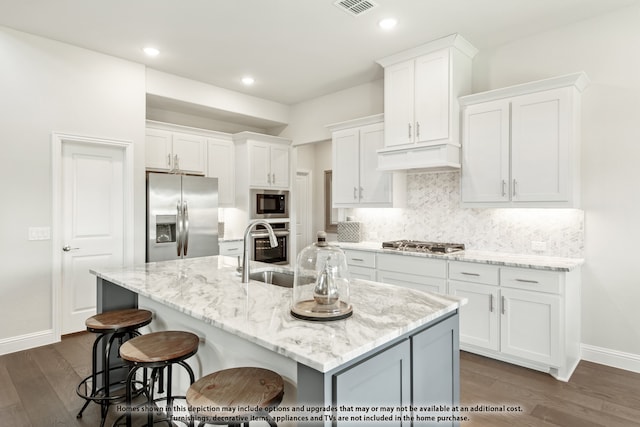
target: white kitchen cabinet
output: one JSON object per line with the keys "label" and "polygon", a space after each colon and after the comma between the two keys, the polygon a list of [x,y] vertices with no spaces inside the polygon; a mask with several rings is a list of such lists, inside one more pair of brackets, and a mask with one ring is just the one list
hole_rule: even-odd
{"label": "white kitchen cabinet", "polygon": [[219,240],[219,255],[224,256],[243,256],[243,249],[244,245],[243,240]]}
{"label": "white kitchen cabinet", "polygon": [[420,257],[407,255],[381,253],[377,255],[377,263],[376,280],[382,282],[424,291],[446,294],[446,274],[447,269],[446,260],[442,259]]}
{"label": "white kitchen cabinet", "polygon": [[346,258],[350,276],[351,278],[375,281],[376,280],[375,257],[375,253],[373,252],[354,250],[349,250],[345,249],[344,251]]}
{"label": "white kitchen cabinet", "polygon": [[579,95],[588,82],[583,72],[572,75],[463,97],[459,100],[463,105],[463,135],[461,189],[463,207],[579,207]]}
{"label": "white kitchen cabinet", "polygon": [[235,207],[235,148],[230,136],[226,138],[220,136],[215,138],[207,138],[207,171],[206,176],[218,178],[218,201],[219,207]]}
{"label": "white kitchen cabinet", "polygon": [[376,150],[384,147],[384,126],[382,122],[382,114],[335,124],[328,126],[332,133],[332,156],[333,166],[332,195],[333,207],[400,207],[404,205],[406,190],[406,177],[401,173],[382,172],[377,169],[377,154]]}
{"label": "white kitchen cabinet", "polygon": [[562,380],[567,381],[580,359],[580,308],[579,271],[563,272],[507,267],[455,261],[449,261],[449,294],[468,298],[468,303],[460,309],[460,337],[462,349],[490,357],[544,371]]}
{"label": "white kitchen cabinet", "polygon": [[384,67],[385,148],[378,152],[379,167],[384,170],[435,168],[459,168],[459,108],[457,97],[471,92],[471,64],[477,50],[459,35],[452,35],[401,53],[377,61]]}
{"label": "white kitchen cabinet", "polygon": [[185,133],[168,131],[159,129],[147,128],[146,132],[145,147],[145,164],[147,169],[162,171],[179,171],[187,173],[204,175],[206,168],[206,142],[204,137]]}
{"label": "white kitchen cabinet", "polygon": [[247,166],[249,173],[249,186],[253,188],[258,188],[267,189],[271,188],[278,189],[289,189],[290,183],[290,149],[289,142],[283,143],[275,143],[264,140],[269,136],[254,134],[246,141],[248,152]]}

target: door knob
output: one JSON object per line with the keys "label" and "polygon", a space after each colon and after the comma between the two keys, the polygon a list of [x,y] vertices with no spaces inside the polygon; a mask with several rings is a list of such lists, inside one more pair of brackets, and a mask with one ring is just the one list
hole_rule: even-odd
{"label": "door knob", "polygon": [[78,248],[73,248],[68,245],[65,245],[62,249],[63,251],[68,252],[70,251],[80,249]]}

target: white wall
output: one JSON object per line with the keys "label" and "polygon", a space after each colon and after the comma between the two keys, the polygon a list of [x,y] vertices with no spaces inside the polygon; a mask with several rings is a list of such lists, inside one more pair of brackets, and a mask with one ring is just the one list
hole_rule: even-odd
{"label": "white wall", "polygon": [[144,153],[145,71],[143,66],[75,47],[0,27],[0,128],[2,132],[2,166],[0,170],[2,197],[0,216],[0,309],[2,319],[0,330],[0,354],[10,341],[20,337],[36,335],[52,328],[52,241],[27,241],[27,229],[32,226],[52,226],[51,153],[51,135],[53,131],[64,133],[133,141],[135,161],[135,258],[144,261]]}

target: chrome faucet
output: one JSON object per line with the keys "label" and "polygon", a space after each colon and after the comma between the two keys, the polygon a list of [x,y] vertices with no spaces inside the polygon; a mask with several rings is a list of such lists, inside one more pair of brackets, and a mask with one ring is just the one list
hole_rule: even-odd
{"label": "chrome faucet", "polygon": [[250,233],[253,228],[258,225],[263,225],[267,230],[270,242],[270,246],[273,248],[278,246],[277,238],[270,224],[266,221],[261,219],[257,219],[250,222],[246,228],[244,234],[244,245],[242,265],[242,283],[248,283],[250,275],[250,269],[249,265],[250,258],[249,249],[250,247],[248,239],[249,239]]}

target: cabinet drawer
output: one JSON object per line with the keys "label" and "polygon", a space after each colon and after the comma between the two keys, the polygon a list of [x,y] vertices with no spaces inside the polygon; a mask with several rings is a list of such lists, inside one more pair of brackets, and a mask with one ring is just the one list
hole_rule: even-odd
{"label": "cabinet drawer", "polygon": [[376,273],[375,269],[351,265],[349,267],[349,274],[352,279],[360,279],[374,281],[376,280]]}
{"label": "cabinet drawer", "polygon": [[378,270],[406,273],[417,275],[436,277],[446,278],[446,271],[447,265],[445,260],[417,256],[405,255],[379,254],[377,260]]}
{"label": "cabinet drawer", "polygon": [[461,281],[479,283],[491,285],[499,285],[499,267],[494,265],[453,261],[449,263],[449,279]]}
{"label": "cabinet drawer", "polygon": [[238,256],[242,255],[243,241],[219,241],[219,254],[226,256]]}
{"label": "cabinet drawer", "polygon": [[347,259],[347,264],[351,266],[358,266],[372,268],[376,268],[376,261],[374,252],[363,251],[345,250],[345,254]]}
{"label": "cabinet drawer", "polygon": [[560,275],[556,272],[539,270],[512,268],[500,268],[500,282],[501,286],[506,287],[559,294],[561,291]]}

